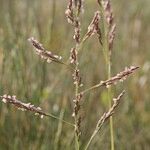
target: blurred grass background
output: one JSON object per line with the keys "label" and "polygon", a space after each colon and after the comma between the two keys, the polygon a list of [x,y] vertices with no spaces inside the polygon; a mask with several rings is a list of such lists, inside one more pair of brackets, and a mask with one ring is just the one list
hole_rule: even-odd
{"label": "blurred grass background", "polygon": [[[72,112],[73,87],[72,82],[71,73],[64,67],[55,63],[47,64],[36,55],[27,40],[29,37],[33,36],[40,40],[46,48],[62,56],[64,60],[68,59],[73,42],[72,36],[73,32],[72,27],[67,23],[64,13],[68,1],[58,0],[0,0],[0,95],[6,94],[16,95],[19,99],[39,105],[47,112],[52,113],[63,118],[68,121],[72,122],[73,120],[71,116]],[[114,117],[115,142],[116,150],[150,150],[150,93],[150,52],[149,48],[150,30],[150,0],[139,0],[134,1],[126,0],[113,0],[112,4],[117,25],[116,37],[114,45],[113,58],[113,75],[123,70],[125,66],[136,65],[140,65],[140,70],[126,80],[123,84],[119,84],[113,88],[113,95],[115,96],[124,88],[126,93],[121,104]],[[0,150],[33,150],[74,149],[73,142],[73,128],[56,120],[47,118],[40,119],[32,114],[21,112],[13,107],[0,103]],[[105,66],[101,48],[95,35],[85,44],[80,55],[80,68],[85,88],[95,84],[102,80],[106,79]],[[83,145],[87,142],[93,130],[98,119],[103,112],[108,109],[105,89],[100,89],[91,92],[84,97],[84,102],[82,106],[83,119],[83,133],[82,137]],[[91,145],[92,150],[110,149],[109,127],[107,122],[106,124]],[[82,30],[82,34],[86,31],[94,13],[98,8],[96,1],[90,0],[86,0],[84,5],[85,11],[81,19]]]}

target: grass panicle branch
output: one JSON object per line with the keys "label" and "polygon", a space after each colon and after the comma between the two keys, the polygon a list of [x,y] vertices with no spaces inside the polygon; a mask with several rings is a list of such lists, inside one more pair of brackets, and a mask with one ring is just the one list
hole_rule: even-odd
{"label": "grass panicle branch", "polygon": [[101,7],[102,5],[104,12],[103,10],[104,14],[104,18],[108,29],[107,30],[108,33],[106,33],[107,35],[108,42],[109,48],[108,46],[109,52],[110,57],[109,55],[110,58],[111,56],[113,45],[114,38],[115,36],[115,32],[116,24],[114,22],[114,18],[112,9],[111,5],[110,0],[102,0],[101,3],[102,3]]}
{"label": "grass panicle branch", "polygon": [[[97,33],[97,34],[99,38],[99,39],[101,39],[101,38],[101,32],[99,27],[100,17],[100,12],[98,11],[96,11],[94,16],[89,26],[88,25],[88,30],[84,37],[83,38],[82,42],[83,41],[84,42],[90,37],[96,33]],[[102,44],[102,41],[100,40],[100,43]]]}
{"label": "grass panicle branch", "polygon": [[71,0],[69,0],[67,8],[65,12],[66,17],[69,24],[70,23],[72,26],[74,23],[74,19],[73,6],[73,1]]}
{"label": "grass panicle branch", "polygon": [[[113,42],[115,37],[115,33],[116,25],[114,22],[114,18],[112,8],[110,1],[111,0],[99,0],[97,1],[100,7],[100,9],[102,20],[102,27],[103,33],[101,39],[102,37],[102,45],[100,41],[100,43],[102,46],[104,56],[106,65],[107,75],[108,80],[111,76],[111,71],[112,63],[111,58],[112,60],[112,54]],[[113,123],[113,119],[114,118],[110,117],[110,132],[111,146],[111,150],[114,150],[114,136]],[[109,107],[111,107],[111,94],[112,90],[113,89],[109,88],[108,91]],[[109,85],[107,86],[109,87]]]}
{"label": "grass panicle branch", "polygon": [[112,85],[115,84],[113,85],[117,84],[118,81],[122,82],[127,79],[128,76],[136,71],[139,67],[131,66],[132,67],[127,67],[122,71],[116,75],[107,80],[103,81],[99,81],[101,82],[81,92],[83,94],[84,94],[90,91],[91,90],[93,90],[100,87],[104,86],[108,88]]}
{"label": "grass panicle branch", "polygon": [[81,27],[80,26],[80,15],[83,8],[83,1],[81,0],[69,0],[67,8],[65,12],[68,23],[70,23],[74,28],[74,33],[73,38],[75,42],[75,46],[71,49],[70,59],[70,63],[73,63],[74,65],[74,72],[72,76],[73,76],[73,81],[75,85],[75,97],[73,101],[74,105],[74,108],[72,116],[74,117],[75,127],[75,137],[76,149],[80,149],[80,142],[81,128],[80,130],[81,124],[81,119],[82,121],[80,114],[80,107],[81,109],[80,103],[82,96],[83,95],[79,94],[79,89],[82,84],[81,81],[80,71],[79,68],[78,53],[81,47],[82,43],[83,42],[80,42]]}
{"label": "grass panicle branch", "polygon": [[96,135],[100,130],[105,122],[114,114],[114,112],[118,106],[120,102],[123,95],[124,95],[125,91],[122,91],[117,98],[113,98],[113,104],[112,105],[107,112],[104,113],[98,121],[95,129],[91,137],[90,138],[90,139],[87,144],[85,150],[87,150],[89,147],[92,141]]}
{"label": "grass panicle branch", "polygon": [[54,62],[64,65],[70,69],[72,71],[73,69],[69,64],[62,61],[62,57],[52,53],[52,52],[45,49],[42,44],[33,37],[30,37],[28,40],[33,46],[35,49],[36,54],[40,56],[41,58],[45,60],[49,63]]}
{"label": "grass panicle branch", "polygon": [[52,52],[46,50],[41,43],[37,41],[34,37],[32,37],[28,39],[29,43],[30,41],[31,43],[35,49],[36,54],[38,55],[43,59],[47,60],[48,63],[51,63],[52,61],[63,64],[62,60],[61,62],[62,57],[54,54],[52,54]]}
{"label": "grass panicle branch", "polygon": [[[29,111],[34,113],[36,115],[41,117],[39,118],[43,118],[45,116],[60,120],[58,117],[51,114],[46,113],[43,111],[42,111],[41,107],[37,107],[30,103],[25,103],[17,99],[16,96],[12,96],[8,95],[4,94],[6,95],[0,96],[2,102],[5,103],[11,104],[17,107],[19,110],[24,111]],[[72,126],[74,126],[74,125],[64,120],[61,120],[63,122],[68,124]]]}

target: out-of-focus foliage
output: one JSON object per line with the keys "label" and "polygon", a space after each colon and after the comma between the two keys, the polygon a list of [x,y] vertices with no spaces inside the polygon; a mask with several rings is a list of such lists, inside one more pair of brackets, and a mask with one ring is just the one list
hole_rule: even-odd
{"label": "out-of-focus foliage", "polygon": [[[44,44],[46,48],[62,56],[67,61],[73,42],[72,37],[73,31],[71,26],[67,24],[64,13],[68,1],[58,0],[0,0],[0,95],[6,94],[15,95],[26,102],[30,101],[35,104],[40,106],[47,112],[52,113],[58,116],[62,116],[67,121],[74,122],[71,116],[72,112],[73,86],[72,83],[71,72],[66,68],[60,65],[54,63],[48,64],[39,58],[33,51],[27,40],[31,35],[35,37]],[[150,0],[138,0],[134,1],[128,0],[114,0],[112,3],[115,16],[115,20],[117,24],[117,30],[113,52],[113,63],[112,68],[114,74],[124,69],[125,66],[136,65],[140,65],[140,70],[132,76],[124,83],[113,87],[113,96],[117,95],[124,87],[127,92],[114,118],[114,125],[116,150],[148,150],[150,147],[150,101],[150,85],[150,46],[149,42],[150,32]],[[22,112],[10,106],[0,103],[0,150],[8,150],[52,150],[57,148],[61,150],[68,149],[74,149],[73,144],[73,128],[63,123],[61,130],[57,120],[47,118],[41,119],[29,113]],[[105,66],[101,48],[96,37],[92,37],[87,41],[82,50],[80,56],[80,68],[85,88],[95,84],[102,80],[106,79]],[[83,129],[82,140],[84,145],[89,138],[95,126],[96,122],[103,112],[108,109],[107,100],[105,89],[99,89],[88,94],[83,98],[84,102],[82,106],[83,112]],[[85,33],[94,13],[98,8],[96,1],[90,0],[85,0],[85,10],[81,20],[82,34]],[[96,137],[91,145],[92,150],[105,149],[109,149],[110,143],[109,129],[107,124]]]}

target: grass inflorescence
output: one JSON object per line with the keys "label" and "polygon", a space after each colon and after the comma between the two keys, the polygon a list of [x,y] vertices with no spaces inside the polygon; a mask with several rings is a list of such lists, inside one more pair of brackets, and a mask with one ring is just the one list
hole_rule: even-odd
{"label": "grass inflorescence", "polygon": [[[66,7],[65,13],[67,21],[71,27],[68,27],[72,34],[69,38],[69,46],[63,52],[55,49],[59,49],[58,43],[57,46],[53,46],[58,39],[53,38],[54,32],[51,31],[51,37],[48,37],[53,45],[43,46],[45,42],[43,38],[38,38],[29,37],[28,40],[32,45],[37,55],[44,60],[44,64],[42,61],[42,69],[41,80],[34,81],[40,83],[36,86],[35,84],[31,87],[27,87],[27,92],[22,92],[24,93],[23,97],[31,97],[32,92],[30,91],[41,84],[40,93],[36,98],[49,100],[49,98],[56,99],[58,98],[65,101],[65,106],[63,101],[61,104],[52,108],[50,102],[47,102],[43,108],[34,106],[33,101],[23,102],[14,96],[6,95],[0,96],[2,102],[12,105],[23,111],[32,112],[44,120],[46,117],[55,119],[59,122],[54,125],[58,126],[56,135],[53,142],[55,149],[64,149],[64,144],[61,140],[61,134],[67,137],[69,133],[72,137],[68,141],[69,148],[72,149],[90,149],[90,145],[92,148],[92,143],[102,128],[105,124],[107,120],[110,120],[110,144],[111,150],[115,150],[115,129],[114,124],[116,124],[112,117],[118,107],[125,92],[124,90],[115,98],[112,97],[114,89],[116,86],[120,87],[118,83],[124,81],[140,67],[134,66],[126,67],[123,71],[116,73],[116,75],[112,76],[113,68],[113,54],[114,42],[116,34],[116,25],[112,9],[112,5],[109,0],[98,0],[94,2],[97,7],[89,20],[85,29],[83,28],[82,24],[85,26],[84,22],[87,22],[84,16],[87,12],[84,9],[84,0],[68,0],[67,9]],[[87,100],[89,94],[90,100],[95,97],[90,96],[100,88],[105,86],[104,90],[107,90],[107,98],[109,102],[107,109],[102,115],[95,115],[95,120],[98,120],[94,129],[91,127],[87,137],[85,137],[84,122],[90,115],[92,119],[91,113],[83,115]],[[82,62],[84,51],[87,51],[88,54],[92,54],[91,59],[94,55],[93,61],[97,55],[102,55],[104,62],[101,64],[96,64],[103,66],[103,72],[96,77],[101,78],[104,74],[104,80],[100,80],[95,84],[94,80],[88,81],[93,84],[87,87],[88,83],[85,75],[90,76],[95,75],[95,71],[87,72],[83,72]],[[99,50],[95,55],[87,49],[86,45],[92,41],[96,42],[90,47],[98,47]],[[45,74],[47,70],[44,66],[48,67],[46,61],[50,67],[50,75],[48,78]],[[25,74],[22,74],[22,79],[23,85],[30,82],[27,78],[25,81]],[[36,56],[32,56],[37,62],[33,65],[32,70],[37,64],[38,68],[41,60],[37,60]],[[43,27],[38,22],[38,27],[42,34]],[[61,91],[65,92],[65,97],[59,96]],[[62,126],[68,124],[66,131]],[[69,70],[63,67],[60,71],[61,65],[66,66]],[[7,62],[7,58],[3,58],[3,63]],[[103,106],[94,108],[103,110]],[[6,91],[11,94],[15,92],[10,90]],[[69,114],[67,120],[64,113]],[[57,88],[53,92],[53,87],[57,86]],[[45,103],[44,101],[40,100],[37,102]],[[22,56],[25,61],[27,56]],[[66,78],[66,72],[68,72],[68,78]],[[54,30],[55,27],[53,26],[51,30]],[[52,24],[54,25],[54,20],[52,20]],[[21,83],[18,82],[18,88]],[[60,108],[60,114],[57,112]],[[48,88],[44,88],[46,84]],[[26,68],[29,68],[23,63]],[[3,64],[3,69],[6,67]],[[102,113],[99,110],[98,114]],[[55,13],[53,11],[53,18]],[[66,81],[64,84],[62,80]],[[59,24],[55,25],[59,27]],[[39,41],[42,41],[42,45]],[[23,69],[25,68],[21,67],[19,68]],[[47,82],[51,80],[51,83]],[[39,95],[43,95],[40,98]],[[88,123],[92,125],[92,122]],[[61,43],[62,45],[66,43]],[[20,67],[16,65],[15,67]],[[57,68],[59,68],[57,73]],[[26,76],[28,76],[29,71]],[[48,84],[53,84],[52,86]],[[25,93],[30,93],[29,95]],[[91,68],[91,70],[95,68]]]}

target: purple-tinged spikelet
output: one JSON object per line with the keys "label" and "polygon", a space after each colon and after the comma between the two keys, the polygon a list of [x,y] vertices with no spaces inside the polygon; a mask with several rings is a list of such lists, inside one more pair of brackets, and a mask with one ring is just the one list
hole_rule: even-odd
{"label": "purple-tinged spikelet", "polygon": [[34,40],[36,39],[32,37],[28,39],[31,44],[32,44],[35,49],[36,54],[38,55],[43,59],[44,59],[49,63],[53,61],[59,63],[63,63],[61,61],[62,57],[54,54],[52,54],[52,52],[46,50],[41,43],[36,40]]}
{"label": "purple-tinged spikelet", "polygon": [[23,111],[30,111],[35,113],[35,115],[39,115],[42,119],[44,116],[47,116],[47,114],[43,112],[41,108],[39,107],[37,107],[30,103],[24,103],[19,100],[16,99],[16,96],[12,96],[8,95],[4,94],[6,95],[0,96],[2,102],[14,105],[15,106],[20,110]]}

